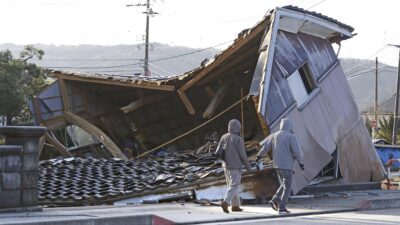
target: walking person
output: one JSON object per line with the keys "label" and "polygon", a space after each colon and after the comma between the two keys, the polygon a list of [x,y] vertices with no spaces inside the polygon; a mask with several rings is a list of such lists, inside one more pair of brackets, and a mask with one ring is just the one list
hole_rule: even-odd
{"label": "walking person", "polygon": [[282,119],[280,125],[280,130],[271,134],[260,143],[262,147],[257,155],[257,162],[272,149],[273,166],[276,170],[280,184],[279,188],[269,203],[274,210],[278,211],[279,214],[287,214],[291,212],[286,209],[287,201],[290,195],[292,183],[294,161],[296,160],[299,164],[301,169],[304,170],[304,157],[294,133],[292,124],[289,119]]}
{"label": "walking person", "polygon": [[225,174],[227,185],[227,191],[225,196],[221,204],[222,209],[225,213],[229,213],[228,205],[231,205],[231,209],[234,213],[234,211],[244,211],[240,206],[240,200],[238,191],[241,181],[242,169],[243,165],[246,167],[247,171],[251,171],[251,167],[248,160],[245,149],[244,144],[244,140],[240,135],[241,127],[241,123],[236,119],[231,119],[228,125],[228,132],[222,136],[220,140],[215,154],[223,159],[223,166]]}

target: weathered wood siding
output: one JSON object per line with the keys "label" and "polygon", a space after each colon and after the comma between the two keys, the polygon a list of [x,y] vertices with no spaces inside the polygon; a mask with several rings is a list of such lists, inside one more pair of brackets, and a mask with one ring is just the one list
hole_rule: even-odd
{"label": "weathered wood siding", "polygon": [[273,124],[286,109],[295,101],[288,86],[286,78],[308,61],[311,71],[317,80],[324,74],[331,65],[337,61],[337,58],[330,43],[326,40],[308,35],[302,34],[294,34],[282,31],[279,31],[277,36],[274,56],[270,82],[268,92],[268,98],[265,106],[265,117],[268,124]]}

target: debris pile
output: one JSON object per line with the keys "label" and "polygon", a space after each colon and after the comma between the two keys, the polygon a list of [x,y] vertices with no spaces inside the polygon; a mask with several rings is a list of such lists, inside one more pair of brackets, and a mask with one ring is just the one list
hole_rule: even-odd
{"label": "debris pile", "polygon": [[[78,158],[54,159],[41,162],[38,189],[38,197],[40,202],[45,205],[68,205],[101,204],[137,194],[165,188],[171,188],[193,183],[194,181],[210,177],[218,177],[222,176],[224,172],[221,166],[221,162],[216,159],[213,152],[195,154],[191,151],[176,153],[168,153],[162,158],[151,156],[141,159],[136,159],[125,161],[116,158],[110,159],[98,159],[90,158],[86,159]],[[248,149],[248,153],[254,153],[258,149],[252,148]],[[253,160],[252,165],[256,165]]]}

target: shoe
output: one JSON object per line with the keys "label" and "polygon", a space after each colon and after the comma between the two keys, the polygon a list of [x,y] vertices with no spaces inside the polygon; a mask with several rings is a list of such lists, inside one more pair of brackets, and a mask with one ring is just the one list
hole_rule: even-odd
{"label": "shoe", "polygon": [[232,212],[240,212],[244,210],[238,206],[232,206],[231,209]]}
{"label": "shoe", "polygon": [[228,213],[229,213],[228,207],[228,203],[224,201],[221,202],[221,207],[223,211],[223,212]]}
{"label": "shoe", "polygon": [[279,209],[278,214],[280,215],[289,214],[292,212],[288,211],[285,207],[284,209]]}
{"label": "shoe", "polygon": [[273,210],[278,211],[278,203],[272,200],[270,200],[269,203]]}

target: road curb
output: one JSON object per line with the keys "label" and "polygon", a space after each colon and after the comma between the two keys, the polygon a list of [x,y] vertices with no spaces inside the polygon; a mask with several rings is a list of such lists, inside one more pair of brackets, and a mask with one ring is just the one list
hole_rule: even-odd
{"label": "road curb", "polygon": [[273,215],[257,216],[238,218],[231,218],[221,219],[209,220],[197,221],[189,222],[175,223],[175,225],[184,225],[203,224],[211,223],[224,222],[228,222],[241,221],[252,220],[271,219],[276,218],[291,217],[306,216],[310,215],[327,214],[339,213],[346,212],[350,212],[359,211],[359,209],[355,208],[349,208],[351,209],[334,210],[318,211],[312,212],[298,213],[294,213],[283,215]]}
{"label": "road curb", "polygon": [[370,210],[381,209],[396,208],[400,208],[400,199],[399,197],[395,198],[385,197],[387,198],[380,198],[364,199],[359,202],[355,207],[356,208],[359,210]]}

